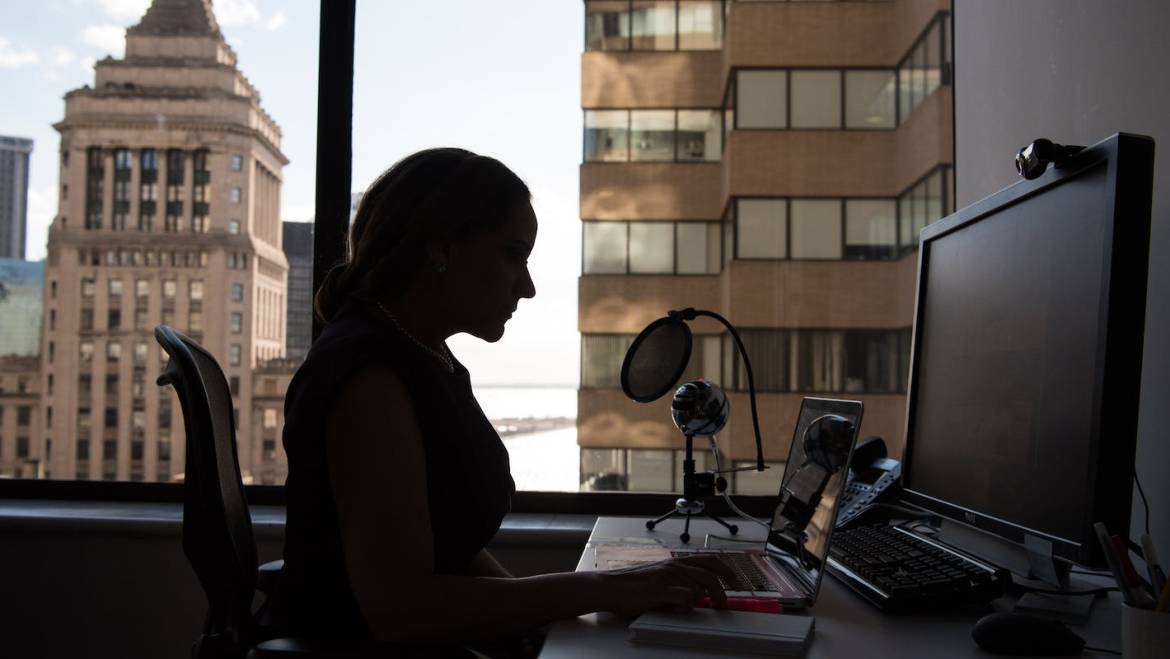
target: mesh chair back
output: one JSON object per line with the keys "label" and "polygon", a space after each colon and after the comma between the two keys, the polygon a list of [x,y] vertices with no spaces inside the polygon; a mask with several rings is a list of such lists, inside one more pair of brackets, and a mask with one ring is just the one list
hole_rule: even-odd
{"label": "mesh chair back", "polygon": [[157,382],[160,386],[173,385],[179,397],[186,435],[184,503],[182,544],[186,555],[207,597],[209,605],[203,640],[217,639],[211,644],[220,647],[246,642],[251,630],[251,609],[257,581],[257,557],[251,522],[238,463],[234,411],[230,389],[222,370],[212,355],[194,341],[168,326],[160,325],[155,328],[155,338],[169,356],[168,366]]}

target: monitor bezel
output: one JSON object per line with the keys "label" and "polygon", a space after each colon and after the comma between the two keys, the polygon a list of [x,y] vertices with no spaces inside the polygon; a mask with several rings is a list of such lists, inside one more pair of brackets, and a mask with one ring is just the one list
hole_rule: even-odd
{"label": "monitor bezel", "polygon": [[[1128,538],[1131,514],[1145,317],[1153,172],[1154,141],[1146,136],[1118,133],[1084,150],[1060,168],[1053,167],[1035,180],[1021,180],[924,228],[920,234],[914,323],[911,347],[904,440],[903,497],[912,504],[1023,546],[1028,535],[1051,543],[1053,556],[1087,566],[1102,567],[1106,565],[1091,524],[1102,520],[1112,533]],[[913,477],[913,434],[921,344],[919,332],[925,300],[924,289],[933,241],[1061,185],[1067,184],[1100,167],[1106,167],[1105,186],[1107,217],[1102,273],[1102,291],[1108,294],[1101,302],[1097,362],[1104,365],[1096,374],[1088,470],[1088,501],[1079,537],[1064,538],[948,502],[915,489]],[[1099,451],[1107,427],[1110,440],[1109,451]]]}

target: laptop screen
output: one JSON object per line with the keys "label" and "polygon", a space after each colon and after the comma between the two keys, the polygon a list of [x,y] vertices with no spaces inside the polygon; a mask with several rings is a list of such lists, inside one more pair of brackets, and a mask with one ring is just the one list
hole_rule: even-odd
{"label": "laptop screen", "polygon": [[[819,583],[841,492],[846,481],[849,462],[861,422],[862,402],[834,400],[805,397],[802,403],[781,482],[778,504],[773,514],[767,545],[769,555],[787,564],[791,572],[806,580],[805,586],[813,593]],[[840,419],[847,421],[852,428],[842,427]]]}

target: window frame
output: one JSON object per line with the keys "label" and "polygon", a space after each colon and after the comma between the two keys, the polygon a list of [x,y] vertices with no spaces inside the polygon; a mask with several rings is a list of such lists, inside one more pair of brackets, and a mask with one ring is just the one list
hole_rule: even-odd
{"label": "window frame", "polygon": [[[319,68],[316,169],[317,173],[314,227],[313,289],[318,291],[329,268],[345,257],[345,245],[351,199],[353,77],[356,0],[335,0],[321,3],[319,33]],[[96,501],[150,503],[182,503],[185,485],[178,483],[19,479],[0,479],[0,498],[24,500]],[[676,493],[581,492],[550,492],[518,491],[512,499],[512,512],[542,514],[632,515],[655,515],[674,506]],[[277,485],[245,485],[244,490],[251,505],[285,505],[284,487]],[[737,504],[751,515],[764,516],[772,514],[775,496],[737,496]],[[721,499],[710,502],[710,510],[719,515],[733,514]],[[313,339],[321,333],[323,323],[314,316]]]}

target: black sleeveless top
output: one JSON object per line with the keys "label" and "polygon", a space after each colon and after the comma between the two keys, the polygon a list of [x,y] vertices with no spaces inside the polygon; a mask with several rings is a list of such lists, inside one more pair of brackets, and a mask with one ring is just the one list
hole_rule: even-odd
{"label": "black sleeveless top", "polygon": [[[323,331],[292,380],[286,397],[283,442],[288,457],[286,541],[281,591],[274,604],[277,616],[295,635],[369,638],[371,634],[350,588],[326,460],[326,424],[331,404],[345,382],[363,368],[375,364],[391,370],[406,386],[423,439],[435,574],[460,574],[497,532],[515,491],[505,447],[473,396],[467,370],[456,360],[453,374],[435,357],[398,330],[376,307],[352,297]],[[405,495],[396,486],[396,464],[385,464],[385,496],[393,498]],[[395,430],[392,425],[383,432],[363,439],[369,442],[395,442]],[[401,542],[413,542],[411,536],[403,534]]]}

